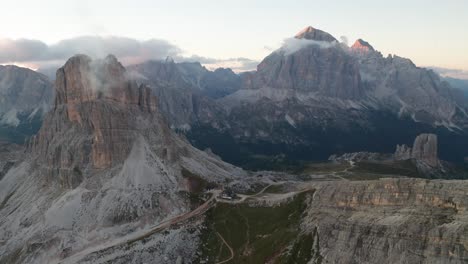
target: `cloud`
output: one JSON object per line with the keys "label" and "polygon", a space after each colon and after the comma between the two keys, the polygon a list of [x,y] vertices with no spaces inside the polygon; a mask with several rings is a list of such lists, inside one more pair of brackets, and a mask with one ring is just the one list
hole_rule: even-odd
{"label": "cloud", "polygon": [[429,68],[440,74],[441,76],[446,77],[450,77],[458,79],[463,79],[468,80],[468,70],[456,69],[447,68],[432,66],[427,67]]}
{"label": "cloud", "polygon": [[283,44],[279,51],[283,51],[285,55],[289,55],[294,53],[308,46],[315,45],[320,47],[321,48],[330,48],[335,46],[339,43],[336,42],[320,41],[301,38],[288,38],[283,41]]}
{"label": "cloud", "polygon": [[177,46],[165,40],[157,39],[153,39],[142,41],[131,38],[115,36],[104,37],[100,36],[81,36],[60,41],[57,43],[49,45],[39,40],[27,39],[0,39],[0,64],[13,64],[41,71],[53,79],[55,75],[55,70],[64,64],[67,59],[77,54],[85,54],[93,58],[103,58],[109,54],[113,54],[125,65],[137,64],[150,60],[159,60],[164,59],[169,56],[180,62],[184,61],[199,62],[211,70],[219,67],[230,68],[237,72],[248,71],[256,68],[258,61],[252,60],[245,58],[232,58],[224,59],[212,58],[195,55],[187,57],[183,55],[183,50]]}
{"label": "cloud", "polygon": [[11,62],[24,62],[32,60],[33,58],[37,60],[42,60],[42,57],[47,53],[48,47],[45,43],[37,40],[21,39],[16,40],[6,39],[0,39],[0,63]]}
{"label": "cloud", "polygon": [[85,54],[95,58],[100,58],[104,57],[108,54],[114,54],[125,64],[139,63],[146,60],[155,59],[162,59],[168,56],[177,56],[183,51],[176,46],[164,40],[157,39],[153,39],[142,41],[130,38],[112,36],[108,37],[94,36],[83,36],[74,38],[63,40],[55,44],[48,45],[43,42],[38,40],[22,39],[15,40],[7,39],[0,39],[0,64],[14,63],[38,68],[43,67],[51,67],[63,64],[68,58],[76,54]]}

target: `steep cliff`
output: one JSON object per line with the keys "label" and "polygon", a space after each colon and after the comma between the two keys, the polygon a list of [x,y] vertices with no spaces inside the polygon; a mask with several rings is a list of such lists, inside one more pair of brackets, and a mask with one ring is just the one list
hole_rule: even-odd
{"label": "steep cliff", "polygon": [[396,151],[393,157],[397,160],[404,160],[413,159],[419,162],[421,162],[431,167],[436,167],[440,165],[440,162],[438,156],[438,146],[437,135],[433,134],[419,134],[415,139],[412,148],[405,145],[397,145]]}
{"label": "steep cliff", "polygon": [[468,237],[467,192],[468,186],[466,181],[432,181],[412,179],[386,179],[377,181],[351,182],[341,182],[314,184],[316,190],[307,207],[306,216],[302,224],[302,229],[306,232],[318,231],[318,239],[323,262],[332,263],[466,263],[468,256]]}
{"label": "steep cliff", "polygon": [[[260,91],[266,88],[270,88],[279,89],[274,93],[283,93],[286,91],[291,90],[299,94],[329,97],[337,99],[352,99],[361,100],[364,93],[360,78],[358,64],[350,55],[337,44],[336,39],[326,32],[309,27],[299,33],[282,47],[268,56],[259,64],[255,73],[245,80],[245,85],[244,89],[255,89]],[[268,94],[262,94],[263,96],[268,97]]]}

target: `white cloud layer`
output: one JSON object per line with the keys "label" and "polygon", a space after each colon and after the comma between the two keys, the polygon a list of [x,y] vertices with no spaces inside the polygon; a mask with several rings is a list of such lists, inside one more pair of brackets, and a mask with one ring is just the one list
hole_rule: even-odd
{"label": "white cloud layer", "polygon": [[125,65],[135,64],[150,60],[159,60],[164,59],[169,56],[173,58],[177,61],[198,61],[209,68],[217,67],[229,67],[236,71],[244,71],[254,69],[258,62],[244,58],[217,59],[198,56],[187,57],[183,56],[183,50],[167,41],[159,39],[153,39],[142,41],[125,37],[111,36],[107,37],[97,36],[82,36],[63,40],[55,44],[49,45],[39,40],[27,39],[0,39],[0,64],[13,64],[34,69],[46,69],[50,68],[54,69],[60,67],[70,57],[77,54],[85,54],[94,58],[102,58],[109,54],[113,54]]}
{"label": "white cloud layer", "polygon": [[25,65],[50,66],[63,61],[76,54],[85,54],[97,58],[104,57],[108,54],[113,54],[121,59],[125,63],[135,63],[150,59],[159,59],[180,54],[181,50],[176,46],[164,40],[154,39],[142,41],[124,37],[117,37],[83,36],[74,38],[63,40],[55,44],[48,45],[38,40],[22,39],[15,40],[7,39],[0,39],[0,63],[17,63]]}

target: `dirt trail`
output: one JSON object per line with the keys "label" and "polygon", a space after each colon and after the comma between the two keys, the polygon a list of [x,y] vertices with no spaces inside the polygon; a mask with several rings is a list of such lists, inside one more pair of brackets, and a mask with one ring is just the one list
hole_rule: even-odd
{"label": "dirt trail", "polygon": [[231,256],[227,259],[220,262],[215,263],[217,264],[222,264],[228,262],[234,258],[234,251],[226,241],[221,235],[219,232],[216,232],[219,237],[228,248],[230,252]]}

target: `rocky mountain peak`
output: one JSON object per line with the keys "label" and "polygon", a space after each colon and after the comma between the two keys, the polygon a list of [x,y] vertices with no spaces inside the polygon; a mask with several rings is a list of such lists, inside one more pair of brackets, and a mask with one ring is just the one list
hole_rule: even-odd
{"label": "rocky mountain peak", "polygon": [[337,41],[332,35],[324,31],[308,26],[295,35],[295,38],[299,39],[303,39],[321,41],[332,42]]}
{"label": "rocky mountain peak", "polygon": [[[57,71],[56,90],[57,96],[55,106],[46,116],[39,132],[28,144],[35,161],[39,164],[45,164],[43,174],[67,188],[74,188],[82,183],[84,174],[93,175],[99,171],[118,167],[127,162],[132,153],[136,152],[151,158],[151,168],[165,172],[167,166],[182,166],[186,168],[193,165],[184,165],[183,156],[190,160],[193,156],[200,160],[190,162],[212,164],[200,151],[196,150],[170,130],[158,107],[157,100],[148,85],[139,85],[113,55],[104,59],[94,60],[85,55],[78,55],[69,59],[64,66]],[[180,175],[178,169],[170,175]],[[218,160],[214,162],[224,166],[226,165]]]}
{"label": "rocky mountain peak", "polygon": [[307,27],[296,35],[294,39],[283,46],[280,52],[274,52],[265,58],[257,67],[257,72],[244,75],[244,86],[248,88],[272,88],[285,91],[289,91],[294,90],[301,93],[317,96],[323,96],[328,98],[341,99],[359,99],[363,98],[363,88],[357,61],[344,50],[335,45],[336,39],[328,33],[312,27]]}
{"label": "rocky mountain peak", "polygon": [[419,134],[415,139],[412,148],[405,145],[397,145],[396,151],[394,155],[396,160],[404,160],[413,159],[424,163],[432,167],[437,167],[439,163],[438,152],[438,144],[437,135],[433,134]]}
{"label": "rocky mountain peak", "polygon": [[355,42],[351,47],[352,50],[355,51],[363,53],[366,53],[370,51],[375,51],[373,47],[367,42],[362,39],[359,39],[355,41]]}
{"label": "rocky mountain peak", "polygon": [[107,100],[124,104],[140,105],[150,111],[154,111],[157,104],[148,97],[151,92],[147,87],[138,87],[137,83],[128,77],[125,69],[115,56],[109,55],[104,59],[93,60],[86,55],[76,55],[69,59],[64,66],[58,69],[55,85],[56,91],[55,108],[61,105],[67,105],[69,120],[81,123],[82,118],[76,109],[81,103],[103,100]]}
{"label": "rocky mountain peak", "polygon": [[[53,109],[46,117],[39,133],[32,141],[32,147],[35,153],[47,153],[45,162],[52,167],[65,169],[59,173],[67,184],[74,187],[77,177],[71,177],[67,171],[74,166],[82,171],[90,162],[93,168],[107,168],[121,162],[128,156],[135,138],[133,131],[139,127],[135,122],[138,117],[153,119],[152,123],[159,123],[159,133],[164,131],[164,125],[157,112],[156,98],[151,94],[151,90],[145,86],[138,86],[136,82],[128,77],[125,69],[114,56],[110,55],[103,59],[94,60],[85,55],[76,55],[69,59],[57,72],[57,77],[55,85],[56,93],[55,105]],[[61,141],[72,138],[77,142],[68,143],[65,151]]]}
{"label": "rocky mountain peak", "polygon": [[412,158],[417,159],[415,160],[420,160],[433,167],[437,166],[439,164],[438,153],[438,146],[437,135],[433,134],[421,134],[417,136],[414,142],[412,152]]}

